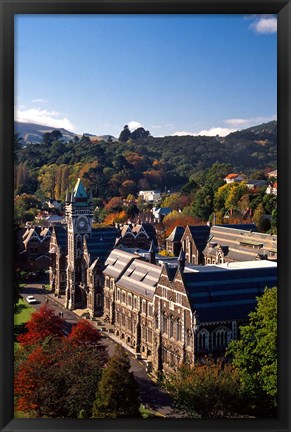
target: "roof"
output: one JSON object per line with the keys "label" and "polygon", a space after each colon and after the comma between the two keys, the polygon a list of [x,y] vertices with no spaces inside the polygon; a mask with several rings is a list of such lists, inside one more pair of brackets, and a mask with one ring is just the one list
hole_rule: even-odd
{"label": "roof", "polygon": [[205,247],[207,243],[208,237],[209,239],[210,227],[207,225],[202,225],[200,226],[187,226],[183,236],[186,236],[187,229],[189,229],[189,230],[197,248],[201,252]]}
{"label": "roof", "polygon": [[61,225],[56,225],[55,227],[54,225],[54,230],[57,240],[57,242],[59,246],[64,254],[67,254],[68,250],[68,236],[66,227]]}
{"label": "roof", "polygon": [[92,230],[92,237],[86,239],[86,242],[91,263],[99,257],[104,263],[111,251],[114,247],[116,239],[119,237],[119,230],[115,228],[96,228]]}
{"label": "roof", "polygon": [[152,300],[154,295],[155,289],[161,273],[162,269],[161,267],[138,259],[135,259],[126,270],[117,283],[117,287],[124,288],[138,295],[144,296],[151,300]]}
{"label": "roof", "polygon": [[265,261],[251,262],[253,263],[245,262],[218,265],[196,266],[186,266],[183,275],[183,279],[192,311],[196,311],[199,316],[200,322],[209,322],[227,320],[247,319],[248,313],[255,309],[257,297],[263,293],[266,287],[272,287],[277,285],[277,267],[276,263]]}
{"label": "roof", "polygon": [[171,233],[166,239],[166,241],[180,241],[184,233],[185,229],[184,227],[180,226],[176,226]]}
{"label": "roof", "polygon": [[105,263],[106,269],[105,267],[104,274],[113,277],[117,280],[126,268],[131,262],[132,260],[137,258],[136,254],[131,253],[124,251],[120,249],[114,249],[106,260]]}
{"label": "roof", "polygon": [[88,198],[88,195],[82,183],[80,178],[78,178],[77,182],[74,188],[73,193],[75,198]]}
{"label": "roof", "polygon": [[241,175],[235,173],[231,173],[229,174],[224,178],[229,179],[235,178]]}

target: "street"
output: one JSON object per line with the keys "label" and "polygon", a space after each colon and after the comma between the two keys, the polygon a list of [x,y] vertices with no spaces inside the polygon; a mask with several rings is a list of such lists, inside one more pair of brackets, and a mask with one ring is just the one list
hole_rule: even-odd
{"label": "street", "polygon": [[[181,418],[182,414],[177,412],[174,408],[172,399],[169,394],[154,383],[149,375],[146,371],[146,366],[144,362],[135,358],[133,354],[127,349],[131,363],[131,370],[134,374],[139,386],[140,402],[146,407],[162,417],[170,417]],[[73,312],[63,307],[60,301],[51,294],[48,294],[41,283],[29,283],[24,287],[22,288],[20,292],[24,299],[29,295],[33,295],[38,302],[30,305],[38,311],[42,305],[46,304],[47,297],[49,299],[48,304],[57,315],[62,312],[65,323],[65,334],[70,333],[72,326],[76,324],[80,318]],[[113,340],[114,336],[104,332],[102,334],[102,343],[106,346],[109,356],[113,356],[117,342]]]}

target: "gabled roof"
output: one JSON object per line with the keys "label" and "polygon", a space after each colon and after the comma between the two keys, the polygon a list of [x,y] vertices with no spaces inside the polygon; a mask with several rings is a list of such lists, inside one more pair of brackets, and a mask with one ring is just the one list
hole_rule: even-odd
{"label": "gabled roof", "polygon": [[184,227],[180,226],[176,226],[171,233],[166,239],[166,241],[180,241],[184,233],[185,229]]}
{"label": "gabled roof", "polygon": [[240,176],[239,174],[235,173],[231,173],[229,174],[224,178],[227,179],[232,179],[237,177]]}
{"label": "gabled roof", "polygon": [[210,228],[208,225],[194,226],[189,226],[188,224],[182,237],[183,240],[186,236],[188,231],[190,231],[191,235],[198,250],[201,251],[205,248],[210,232]]}
{"label": "gabled roof", "polygon": [[209,322],[242,319],[247,319],[249,312],[254,310],[257,302],[256,298],[264,292],[266,286],[272,287],[277,285],[277,264],[267,261],[255,261],[257,262],[232,263],[227,266],[226,264],[214,265],[185,267],[183,275],[183,279],[192,311],[198,313],[201,322]]}
{"label": "gabled roof", "polygon": [[66,227],[61,225],[55,225],[53,229],[55,233],[57,241],[58,244],[62,251],[65,255],[68,253],[68,235]]}

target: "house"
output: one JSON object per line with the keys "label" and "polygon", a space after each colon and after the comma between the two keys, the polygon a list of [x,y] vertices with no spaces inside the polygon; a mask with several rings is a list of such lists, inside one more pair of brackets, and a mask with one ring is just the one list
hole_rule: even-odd
{"label": "house", "polygon": [[277,182],[272,183],[274,184],[269,184],[266,190],[266,193],[269,194],[277,195]]}
{"label": "house", "polygon": [[230,184],[236,182],[240,182],[244,180],[244,178],[240,175],[235,173],[231,173],[227,175],[224,179],[224,181],[228,184]]}
{"label": "house", "polygon": [[161,198],[161,192],[157,190],[148,190],[146,191],[139,191],[138,196],[142,198],[144,201],[149,202],[155,202],[160,200]]}
{"label": "house", "polygon": [[267,181],[263,180],[249,180],[246,183],[246,187],[247,185],[248,189],[255,192],[264,187],[267,186]]}
{"label": "house", "polygon": [[153,207],[152,212],[154,216],[154,221],[155,223],[159,223],[162,222],[163,218],[172,212],[173,210],[170,208],[162,207],[164,208],[157,208]]}
{"label": "house", "polygon": [[276,178],[277,180],[277,170],[278,169],[274,170],[268,173],[268,178]]}

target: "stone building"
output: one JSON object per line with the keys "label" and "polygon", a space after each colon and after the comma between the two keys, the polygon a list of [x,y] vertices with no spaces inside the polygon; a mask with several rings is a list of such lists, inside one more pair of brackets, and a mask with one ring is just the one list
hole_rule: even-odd
{"label": "stone building", "polygon": [[32,227],[23,228],[18,231],[18,246],[19,256],[21,260],[22,264],[22,268],[28,271],[43,270],[48,269],[51,262],[51,258],[49,252],[51,233],[52,235],[52,228],[46,228],[39,226],[30,226]]}
{"label": "stone building", "polygon": [[159,266],[144,261],[133,254],[115,248],[106,260],[104,296],[105,300],[104,311],[114,326],[115,335],[133,349],[137,356],[141,356],[151,364],[155,373],[166,373],[176,368],[184,362],[192,364],[202,356],[211,353],[215,356],[222,356],[230,340],[239,337],[239,326],[247,321],[249,312],[255,308],[256,298],[263,293],[266,286],[271,287],[277,285],[277,263],[265,260],[250,262],[228,263],[203,266],[186,263],[183,249],[178,259],[178,265],[166,264]]}
{"label": "stone building", "polygon": [[185,228],[181,226],[176,226],[173,230],[170,235],[166,238],[166,250],[175,256],[178,256],[180,253],[182,245],[181,244],[181,240],[185,230]]}
{"label": "stone building", "polygon": [[[92,194],[87,192],[79,178],[74,189],[66,194],[65,212],[66,214],[66,228],[60,229],[55,226],[53,237],[50,245],[50,249],[52,256],[52,264],[50,268],[50,280],[51,288],[57,291],[55,293],[63,293],[65,288],[65,306],[72,310],[79,308],[87,309],[91,317],[103,314],[103,271],[105,261],[115,244],[116,240],[119,236],[119,230],[112,228],[102,228],[92,229],[93,209],[93,201]],[[64,281],[64,269],[66,269],[66,275]]]}
{"label": "stone building", "polygon": [[249,261],[266,259],[269,260],[277,260],[277,236],[274,235],[256,232],[255,225],[216,225],[211,227],[210,235],[206,246],[203,251],[205,264],[212,264],[228,262]]}
{"label": "stone building", "polygon": [[204,264],[203,249],[205,248],[210,232],[210,228],[207,224],[202,226],[187,226],[181,238],[181,244],[183,249],[185,253],[186,262],[198,265],[200,264]]}
{"label": "stone building", "polygon": [[125,246],[129,248],[149,249],[152,241],[157,245],[156,233],[155,229],[151,223],[129,223],[124,225],[120,227],[120,238],[119,242]]}

